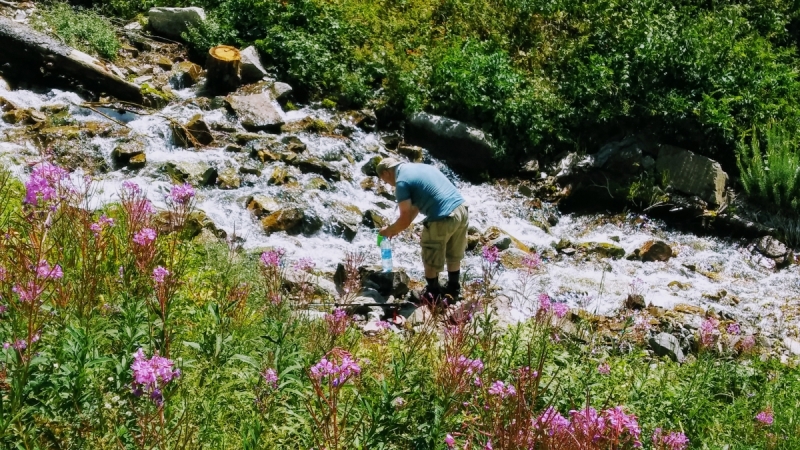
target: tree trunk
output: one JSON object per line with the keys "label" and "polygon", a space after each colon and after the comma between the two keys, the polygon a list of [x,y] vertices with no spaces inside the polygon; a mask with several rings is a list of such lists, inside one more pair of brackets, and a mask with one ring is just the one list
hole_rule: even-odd
{"label": "tree trunk", "polygon": [[219,94],[225,94],[236,90],[241,84],[241,56],[239,50],[230,46],[221,45],[212,48],[209,52],[209,56],[206,63],[206,88],[209,90]]}
{"label": "tree trunk", "polygon": [[5,17],[0,17],[0,63],[8,63],[11,68],[3,75],[23,81],[38,78],[58,84],[72,83],[76,81],[84,88],[96,94],[107,94],[122,100],[141,103],[142,97],[139,87],[112,73],[102,62],[91,56],[67,46],[44,34],[35,31],[24,25],[15,22]]}

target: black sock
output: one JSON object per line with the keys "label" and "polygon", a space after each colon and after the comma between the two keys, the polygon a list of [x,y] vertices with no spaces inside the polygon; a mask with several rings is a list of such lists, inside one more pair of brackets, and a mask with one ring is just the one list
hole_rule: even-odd
{"label": "black sock", "polygon": [[428,291],[433,293],[437,293],[440,291],[440,287],[438,277],[428,278],[426,276]]}
{"label": "black sock", "polygon": [[456,289],[460,288],[460,270],[456,270],[458,271],[448,271],[448,287],[452,289]]}

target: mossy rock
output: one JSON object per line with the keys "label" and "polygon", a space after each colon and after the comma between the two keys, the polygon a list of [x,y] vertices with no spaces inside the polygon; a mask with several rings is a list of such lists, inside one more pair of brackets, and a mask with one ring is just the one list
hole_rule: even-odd
{"label": "mossy rock", "polygon": [[282,207],[280,203],[274,198],[266,195],[258,194],[248,198],[246,201],[246,208],[259,218],[273,213],[279,211]]}
{"label": "mossy rock", "polygon": [[177,162],[170,162],[165,165],[166,172],[175,183],[189,183],[195,186],[207,186],[215,183],[218,175],[217,170],[204,162],[197,162],[179,161]]}
{"label": "mossy rock", "polygon": [[[118,168],[125,167],[129,167],[131,162],[132,158],[140,155],[144,155],[146,146],[146,140],[142,137],[135,137],[128,139],[124,139],[118,142],[111,154],[111,158],[114,166]],[[136,160],[140,163],[142,161]]]}
{"label": "mossy rock", "polygon": [[146,154],[142,153],[131,157],[127,166],[130,169],[134,170],[138,170],[142,168],[146,165]]}
{"label": "mossy rock", "polygon": [[493,226],[486,229],[482,237],[485,243],[495,241],[504,237],[508,237],[510,241],[509,245],[504,248],[516,248],[525,252],[529,252],[530,248],[521,241],[498,227]]}
{"label": "mossy rock", "polygon": [[331,189],[330,184],[324,179],[320,177],[315,177],[307,182],[304,189],[311,190],[320,190],[327,191]]}
{"label": "mossy rock", "polygon": [[61,126],[49,127],[38,130],[37,133],[39,137],[46,146],[54,142],[81,138],[82,134],[80,127],[73,125]]}
{"label": "mossy rock", "polygon": [[583,253],[596,255],[600,257],[618,259],[625,256],[625,250],[618,246],[610,243],[598,242],[586,242],[578,244],[576,248]]}
{"label": "mossy rock", "polygon": [[238,189],[241,185],[241,178],[238,173],[236,169],[231,167],[227,167],[219,172],[217,178],[217,184],[220,189],[227,190]]}
{"label": "mossy rock", "polygon": [[268,180],[268,184],[273,185],[281,186],[296,180],[291,174],[287,167],[279,166],[274,168]]}
{"label": "mossy rock", "polygon": [[279,210],[268,215],[261,220],[263,230],[268,233],[284,231],[288,233],[293,233],[299,231],[302,227],[306,215],[303,209],[299,207],[291,207]]}
{"label": "mossy rock", "polygon": [[377,177],[378,175],[376,169],[377,164],[382,160],[382,156],[373,156],[362,166],[361,170],[364,175],[372,177]]}

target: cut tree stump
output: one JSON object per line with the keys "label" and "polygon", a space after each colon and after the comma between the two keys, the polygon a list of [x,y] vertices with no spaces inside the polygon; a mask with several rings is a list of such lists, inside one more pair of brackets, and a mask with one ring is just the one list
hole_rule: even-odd
{"label": "cut tree stump", "polygon": [[241,84],[241,55],[238,49],[230,46],[221,45],[210,49],[208,58],[206,64],[206,88],[211,91],[218,93],[228,93],[237,89]]}

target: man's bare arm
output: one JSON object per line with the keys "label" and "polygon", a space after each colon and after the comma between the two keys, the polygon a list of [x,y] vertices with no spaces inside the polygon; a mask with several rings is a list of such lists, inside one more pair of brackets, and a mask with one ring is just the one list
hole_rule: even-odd
{"label": "man's bare arm", "polygon": [[414,220],[419,213],[419,209],[411,204],[411,199],[402,201],[398,204],[400,211],[400,216],[394,223],[380,230],[380,234],[390,238],[395,236],[407,228]]}

